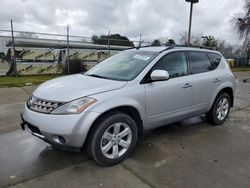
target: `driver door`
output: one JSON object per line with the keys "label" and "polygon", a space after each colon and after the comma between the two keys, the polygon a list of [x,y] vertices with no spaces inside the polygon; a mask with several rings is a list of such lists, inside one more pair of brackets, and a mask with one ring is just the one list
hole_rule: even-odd
{"label": "driver door", "polygon": [[155,65],[152,70],[164,70],[168,71],[170,77],[169,80],[163,81],[158,81],[145,84],[146,96],[146,112],[147,122],[150,122],[145,126],[149,126],[146,128],[152,128],[160,126],[165,125],[172,122],[177,121],[188,115],[188,109],[191,105],[192,93],[192,84],[189,80],[187,59],[184,51],[170,53],[162,57]]}

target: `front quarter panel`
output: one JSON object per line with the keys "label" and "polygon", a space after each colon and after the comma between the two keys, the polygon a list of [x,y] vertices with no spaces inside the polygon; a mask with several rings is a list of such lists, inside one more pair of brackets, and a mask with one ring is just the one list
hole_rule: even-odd
{"label": "front quarter panel", "polygon": [[90,97],[97,99],[97,101],[94,105],[90,106],[91,107],[85,110],[89,111],[96,112],[101,114],[117,107],[125,106],[129,106],[135,108],[139,113],[143,122],[145,119],[145,107],[146,109],[145,100],[145,89],[144,85],[140,85],[137,81],[133,81],[131,82],[130,82],[124,87],[118,90],[115,90],[99,94],[91,95]]}

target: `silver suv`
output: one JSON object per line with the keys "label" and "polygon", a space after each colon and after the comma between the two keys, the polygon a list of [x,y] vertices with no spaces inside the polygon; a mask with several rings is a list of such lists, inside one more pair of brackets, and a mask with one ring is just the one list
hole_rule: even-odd
{"label": "silver suv", "polygon": [[155,128],[198,115],[205,114],[208,122],[214,125],[221,125],[226,119],[233,104],[235,89],[235,79],[224,57],[218,52],[211,50],[189,47],[172,46],[168,47],[148,47],[123,51],[105,60],[84,74],[71,75],[54,79],[40,85],[28,100],[21,115],[22,121],[21,125],[23,129],[27,128],[32,134],[51,144],[52,146],[70,150],[79,150],[85,146],[90,157],[99,164],[105,166],[117,164],[129,156],[136,146],[138,135],[149,129]]}

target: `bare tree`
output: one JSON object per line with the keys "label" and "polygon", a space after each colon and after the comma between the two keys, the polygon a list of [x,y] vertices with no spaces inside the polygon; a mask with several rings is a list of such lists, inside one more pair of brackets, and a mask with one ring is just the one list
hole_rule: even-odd
{"label": "bare tree", "polygon": [[[195,46],[201,46],[202,44],[202,40],[200,36],[198,35],[192,35],[191,38],[191,44]],[[185,45],[187,45],[188,33],[184,31],[180,33],[179,34],[179,38],[180,44]]]}
{"label": "bare tree", "polygon": [[248,49],[250,45],[250,2],[249,0],[245,0],[244,12],[242,13],[240,13],[234,16],[231,21],[233,25],[233,26],[239,34],[240,38],[244,39],[244,43],[243,44],[247,51],[247,47]]}
{"label": "bare tree", "polygon": [[232,46],[232,45],[228,43],[224,40],[216,39],[217,41],[216,50],[220,51],[224,56],[224,57],[228,59],[233,58],[239,53],[240,47],[237,48]]}

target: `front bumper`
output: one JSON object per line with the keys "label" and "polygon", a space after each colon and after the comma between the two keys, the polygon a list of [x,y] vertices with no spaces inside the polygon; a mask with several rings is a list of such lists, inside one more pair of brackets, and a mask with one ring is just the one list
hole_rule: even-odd
{"label": "front bumper", "polygon": [[59,115],[45,114],[37,112],[32,111],[25,106],[24,110],[21,114],[21,127],[24,131],[26,127],[31,133],[33,135],[49,143],[55,147],[66,150],[71,150],[75,151],[80,149],[83,145],[86,138],[89,130],[92,125],[96,119],[100,114],[95,112],[85,112],[80,114],[70,115]]}

